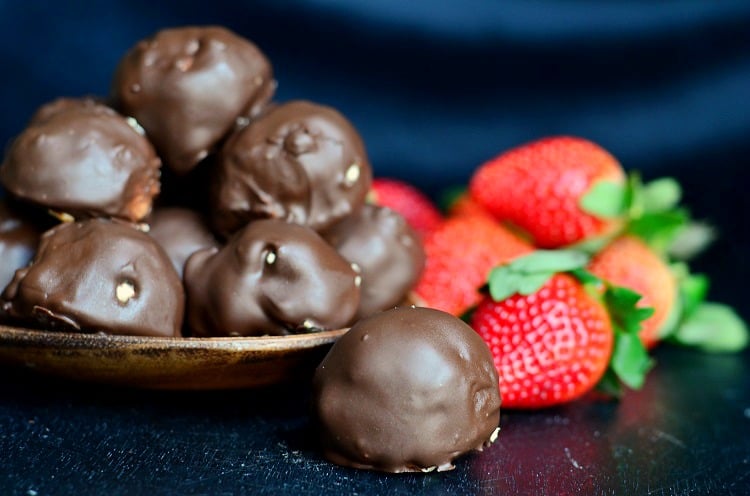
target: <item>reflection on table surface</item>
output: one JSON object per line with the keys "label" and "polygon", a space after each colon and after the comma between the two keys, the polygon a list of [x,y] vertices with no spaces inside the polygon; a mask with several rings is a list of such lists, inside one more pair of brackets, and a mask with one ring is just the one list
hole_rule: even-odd
{"label": "reflection on table surface", "polygon": [[665,347],[656,350],[657,364],[642,391],[628,393],[619,403],[587,399],[563,407],[537,412],[503,412],[499,440],[484,452],[459,459],[455,471],[443,473],[391,475],[341,468],[321,459],[308,413],[309,390],[304,383],[252,390],[216,392],[154,392],[72,384],[3,369],[5,380],[0,388],[0,450],[4,460],[0,486],[5,494],[106,492],[302,494],[340,493],[355,494],[742,494],[750,462],[750,382],[748,375],[749,355],[718,356]]}

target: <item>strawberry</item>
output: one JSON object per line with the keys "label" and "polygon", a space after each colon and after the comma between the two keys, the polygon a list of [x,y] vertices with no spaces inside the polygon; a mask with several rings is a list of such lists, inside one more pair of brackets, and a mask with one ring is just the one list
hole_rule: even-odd
{"label": "strawberry", "polygon": [[505,407],[531,408],[548,406],[574,400],[592,389],[604,374],[609,362],[613,344],[613,333],[605,307],[586,292],[582,284],[569,275],[559,274],[551,278],[539,291],[527,296],[516,294],[498,303],[488,296],[484,299],[473,314],[471,325],[489,345],[500,377],[501,396]]}
{"label": "strawberry", "polygon": [[495,219],[492,215],[470,195],[468,191],[458,195],[451,203],[448,208],[447,211],[448,216],[452,217],[463,216],[486,216]]}
{"label": "strawberry", "polygon": [[616,239],[593,257],[588,267],[591,273],[613,284],[626,287],[642,295],[639,306],[654,308],[654,314],[643,322],[639,336],[647,348],[652,348],[669,329],[671,317],[679,313],[675,307],[678,293],[677,281],[666,262],[649,248],[641,239],[631,235],[627,235]]}
{"label": "strawberry", "polygon": [[496,265],[531,251],[532,247],[513,233],[489,218],[478,216],[466,216],[448,219],[424,239],[426,261],[424,270],[414,290],[422,305],[442,310],[457,316],[461,315],[481,300],[479,289],[485,284],[490,269]]}
{"label": "strawberry", "polygon": [[595,204],[592,209],[588,204],[590,199],[616,199],[624,202],[622,195],[608,195],[609,189],[621,193],[625,182],[625,175],[618,161],[609,153],[595,143],[579,138],[562,136],[546,138],[512,149],[481,165],[471,178],[469,190],[473,198],[500,220],[511,222],[529,233],[538,247],[553,248],[568,245],[611,233],[621,226],[622,205],[610,206],[611,216],[603,215],[601,205]]}
{"label": "strawberry", "polygon": [[621,381],[632,388],[640,387],[651,362],[637,335],[641,321],[651,315],[650,309],[635,308],[639,296],[628,289],[608,285],[582,269],[589,260],[586,254],[570,250],[546,251],[539,250],[493,269],[489,278],[489,291],[472,314],[471,325],[489,346],[499,375],[503,405],[508,408],[542,408],[575,400],[602,383],[610,393]]}
{"label": "strawberry", "polygon": [[443,220],[442,214],[431,200],[422,192],[413,186],[400,180],[384,178],[377,178],[373,180],[370,195],[370,201],[378,205],[387,207],[402,215],[409,225],[422,236],[424,236],[435,229]]}

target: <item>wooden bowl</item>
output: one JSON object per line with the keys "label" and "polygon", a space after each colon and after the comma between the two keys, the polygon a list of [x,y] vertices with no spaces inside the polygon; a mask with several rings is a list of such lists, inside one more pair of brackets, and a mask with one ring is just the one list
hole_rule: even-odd
{"label": "wooden bowl", "polygon": [[256,387],[300,379],[309,380],[314,370],[334,341],[349,329],[343,329],[298,335],[237,338],[165,338],[52,332],[4,326],[0,326],[0,363],[29,369],[67,379],[139,388],[181,390],[227,389]]}

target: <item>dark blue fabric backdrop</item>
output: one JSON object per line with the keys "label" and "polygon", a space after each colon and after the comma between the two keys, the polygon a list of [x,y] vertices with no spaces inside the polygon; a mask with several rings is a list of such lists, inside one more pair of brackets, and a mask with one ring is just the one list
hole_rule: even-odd
{"label": "dark blue fabric backdrop", "polygon": [[[0,143],[7,143],[38,105],[60,95],[106,94],[116,60],[137,40],[161,28],[189,24],[222,24],[255,41],[271,57],[279,83],[278,100],[305,98],[335,106],[355,123],[365,140],[377,175],[404,177],[433,193],[452,183],[465,181],[476,166],[505,148],[544,135],[560,133],[580,135],[599,142],[619,157],[626,168],[640,168],[648,176],[674,174],[684,181],[688,197],[699,215],[717,219],[724,231],[739,231],[719,249],[740,250],[748,244],[746,217],[750,212],[745,191],[750,147],[750,0],[603,1],[599,0],[422,1],[392,0],[188,1],[158,3],[153,0],[99,2],[60,2],[0,1]],[[744,275],[749,275],[743,255],[729,260],[742,260]]]}

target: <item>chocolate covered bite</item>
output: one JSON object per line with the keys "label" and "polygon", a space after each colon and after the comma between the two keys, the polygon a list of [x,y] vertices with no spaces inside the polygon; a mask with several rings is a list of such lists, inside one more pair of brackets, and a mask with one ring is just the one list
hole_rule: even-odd
{"label": "chocolate covered bite", "polygon": [[359,321],[335,343],[315,372],[313,400],[325,457],[339,465],[390,472],[442,471],[452,469],[454,458],[473,450],[480,450],[497,435],[500,410],[498,376],[489,350],[481,338],[466,323],[451,315],[434,309],[405,307],[382,312]]}
{"label": "chocolate covered bite", "polygon": [[166,29],[138,43],[123,57],[118,66],[112,84],[112,96],[116,108],[125,114],[134,117],[142,125],[167,166],[179,173],[186,173],[202,160],[235,125],[237,121],[256,115],[273,95],[276,86],[270,63],[255,44],[222,27],[209,26]]}
{"label": "chocolate covered bite", "polygon": [[345,259],[356,264],[361,271],[362,280],[360,304],[357,314],[358,319],[379,311],[395,307],[404,300],[421,273],[425,262],[425,255],[418,235],[406,222],[401,215],[388,208],[365,204],[358,213],[345,219],[324,233],[324,237]]}
{"label": "chocolate covered bite", "polygon": [[32,118],[27,128],[13,141],[0,168],[0,181],[7,191],[17,198],[52,210],[67,213],[75,217],[110,216],[138,222],[150,212],[153,198],[160,190],[160,161],[151,145],[132,123],[111,109],[91,99],[60,99],[41,107]]}
{"label": "chocolate covered bite", "polygon": [[350,122],[334,109],[304,101],[294,101],[273,107],[230,137],[222,148],[216,166],[212,195],[213,222],[216,229],[225,234],[231,233],[250,221],[265,218],[281,219],[322,231],[357,211],[363,203],[371,183],[372,173],[361,138]]}
{"label": "chocolate covered bite", "polygon": [[164,337],[179,336],[184,312],[184,292],[179,278],[167,256],[154,240],[128,223],[97,218],[73,223],[63,223],[43,234],[37,252],[29,266],[18,271],[0,297],[3,310],[12,318],[27,324],[53,330]]}
{"label": "chocolate covered bite", "polygon": [[239,336],[278,335],[344,327],[352,320],[359,302],[359,276],[350,263],[345,260],[315,232],[306,227],[277,220],[261,220],[250,223],[233,237],[224,247],[200,250],[190,257],[185,267],[184,278],[188,301],[187,323],[196,336]]}
{"label": "chocolate covered bite", "polygon": [[148,234],[157,241],[169,257],[179,276],[182,277],[184,265],[188,258],[196,251],[206,248],[219,247],[218,243],[209,229],[203,217],[198,213],[187,208],[171,207],[156,208],[147,221],[149,228]]}
{"label": "chocolate covered bite", "polygon": [[27,265],[36,251],[40,236],[40,232],[35,225],[9,207],[6,203],[0,200],[0,289],[5,288],[12,279],[16,270]]}

